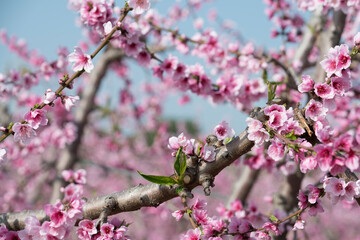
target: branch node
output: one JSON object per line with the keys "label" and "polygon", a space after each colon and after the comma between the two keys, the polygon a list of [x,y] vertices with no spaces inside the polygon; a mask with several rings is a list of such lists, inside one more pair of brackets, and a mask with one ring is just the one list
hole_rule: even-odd
{"label": "branch node", "polygon": [[204,192],[206,196],[209,196],[211,194],[211,190],[210,187],[214,187],[215,186],[213,182],[214,181],[214,177],[210,176],[212,175],[206,174],[204,174],[200,176],[200,182],[203,188],[204,188]]}
{"label": "branch node", "polygon": [[195,196],[190,192],[190,190],[186,188],[183,188],[181,192],[180,190],[179,197],[180,195],[181,199],[185,199],[187,198],[191,199]]}
{"label": "branch node", "polygon": [[218,140],[216,136],[212,134],[210,135],[206,138],[206,143],[210,146],[214,146],[212,147],[218,148],[222,146],[223,146],[223,142]]}
{"label": "branch node", "polygon": [[110,196],[105,199],[105,204],[100,214],[99,219],[96,224],[97,229],[98,228],[103,224],[107,222],[107,217],[111,214],[112,210],[116,209],[117,205],[118,206],[117,202],[113,196]]}
{"label": "branch node", "polygon": [[189,156],[191,157],[187,158],[187,164],[188,168],[193,168],[197,167],[199,159],[198,156],[192,155],[194,156]]}

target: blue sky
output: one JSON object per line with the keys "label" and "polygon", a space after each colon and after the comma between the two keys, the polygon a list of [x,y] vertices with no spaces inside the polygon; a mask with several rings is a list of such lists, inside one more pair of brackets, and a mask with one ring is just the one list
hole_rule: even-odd
{"label": "blue sky", "polygon": [[[30,49],[36,49],[49,60],[55,59],[57,46],[65,46],[72,50],[75,45],[84,38],[81,33],[81,29],[75,26],[75,21],[77,14],[71,11],[67,7],[67,1],[31,0],[24,0],[20,1],[2,1],[0,9],[0,29],[5,28],[9,35],[15,35],[26,40]],[[250,40],[259,45],[269,48],[275,48],[280,46],[279,40],[270,39],[269,34],[272,24],[267,18],[264,13],[265,6],[261,0],[251,1],[227,0],[213,0],[212,2],[204,4],[204,6],[197,16],[207,19],[207,14],[209,9],[216,9],[219,16],[223,19],[229,19],[236,23],[238,30],[246,40]],[[191,94],[192,103],[184,107],[177,106],[178,96],[174,96],[169,98],[165,105],[164,114],[169,117],[188,118],[192,118],[200,125],[204,133],[211,131],[215,125],[223,120],[227,120],[234,129],[239,133],[245,127],[244,122],[245,116],[237,111],[234,107],[227,105],[211,106],[206,100]],[[18,67],[24,64],[16,55],[10,52],[7,48],[0,44],[0,72],[5,72],[9,69]],[[191,36],[195,32],[192,26],[192,19],[178,24],[180,32]],[[152,5],[161,13],[167,12],[168,7],[177,2],[185,2],[181,1],[164,0]],[[124,6],[124,0],[114,0],[118,6]],[[135,74],[134,79],[142,77]],[[46,85],[40,89],[47,89]],[[109,87],[109,83],[103,85]]]}

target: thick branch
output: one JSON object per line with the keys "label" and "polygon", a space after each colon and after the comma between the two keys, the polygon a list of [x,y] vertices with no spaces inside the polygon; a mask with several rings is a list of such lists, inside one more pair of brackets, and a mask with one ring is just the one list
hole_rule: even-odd
{"label": "thick branch", "polygon": [[[162,203],[178,196],[174,186],[168,186],[153,184],[148,184],[146,185],[141,185],[116,193],[91,199],[86,203],[83,209],[83,216],[87,219],[95,219],[99,217],[108,197],[114,197],[117,203],[111,211],[109,215],[111,215],[123,212],[134,211],[144,207],[156,207]],[[185,187],[190,190],[202,184],[203,180],[208,177],[213,178],[242,155],[250,151],[254,144],[254,143],[247,138],[247,131],[245,130],[238,136],[225,146],[220,147],[214,162],[202,162],[199,166],[199,170],[194,177],[195,181]],[[37,210],[35,211],[24,211],[13,213],[7,213],[1,214],[0,224],[5,224],[9,230],[19,230],[25,227],[24,221],[28,216],[33,215],[38,218],[41,222],[47,219],[43,210]],[[263,112],[258,112],[256,118],[263,120],[264,116]]]}
{"label": "thick branch", "polygon": [[260,173],[260,170],[255,170],[245,166],[242,171],[240,176],[237,180],[234,185],[233,190],[228,200],[227,205],[229,207],[231,203],[237,199],[241,201],[242,203],[246,202],[247,198],[249,195],[253,187],[257,180]]}
{"label": "thick branch", "polygon": [[303,64],[301,68],[301,71],[305,69],[309,64],[308,60],[308,56],[310,55],[312,49],[316,43],[319,33],[322,32],[325,26],[327,18],[323,13],[323,12],[322,8],[318,8],[320,9],[315,10],[311,18],[308,23],[306,28],[304,32],[302,40],[297,49],[295,53],[294,60],[300,61]]}

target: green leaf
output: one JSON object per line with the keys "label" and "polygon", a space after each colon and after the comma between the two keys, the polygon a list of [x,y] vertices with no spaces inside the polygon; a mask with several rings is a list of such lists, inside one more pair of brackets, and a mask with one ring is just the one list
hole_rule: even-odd
{"label": "green leaf", "polygon": [[182,175],[180,173],[180,167],[181,169],[180,163],[182,152],[182,148],[181,146],[178,150],[177,155],[176,153],[176,158],[174,164],[174,168],[178,176]]}
{"label": "green leaf", "polygon": [[273,215],[272,214],[269,218],[272,222],[276,222],[280,220],[279,219]]}
{"label": "green leaf", "polygon": [[285,135],[286,138],[292,140],[296,140],[297,138],[295,134],[294,135],[294,130],[291,131],[291,132]]}
{"label": "green leaf", "polygon": [[203,144],[198,144],[198,147],[196,152],[197,156],[200,156],[202,145]]}
{"label": "green leaf", "polygon": [[173,178],[165,176],[147,175],[139,171],[137,171],[143,178],[153,183],[154,183],[162,185],[172,185],[177,183]]}
{"label": "green leaf", "polygon": [[262,75],[263,80],[266,85],[268,82],[267,70],[265,69],[264,68]]}
{"label": "green leaf", "polygon": [[183,190],[183,187],[179,186],[181,187],[176,188],[176,193],[180,194],[179,193]]}
{"label": "green leaf", "polygon": [[226,139],[225,137],[224,143],[225,145],[234,139],[234,137],[231,138],[227,137]]}
{"label": "green leaf", "polygon": [[180,165],[180,167],[179,176],[183,177],[181,176],[184,174],[186,170],[186,155],[187,154],[183,153],[183,159]]}

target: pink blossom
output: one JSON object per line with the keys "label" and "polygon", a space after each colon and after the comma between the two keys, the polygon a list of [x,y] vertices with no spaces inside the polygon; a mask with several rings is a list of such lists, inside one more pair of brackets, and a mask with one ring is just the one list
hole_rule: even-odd
{"label": "pink blossom", "polygon": [[66,211],[68,219],[67,223],[71,225],[71,224],[75,224],[76,220],[82,218],[82,210],[83,206],[85,203],[85,201],[81,199],[73,198],[74,199],[70,199]]}
{"label": "pink blossom", "polygon": [[111,32],[113,27],[111,21],[109,21],[103,24],[105,35],[107,35]]}
{"label": "pink blossom", "polygon": [[269,116],[269,118],[268,123],[271,128],[276,129],[284,125],[284,124],[287,120],[287,117],[286,112],[284,112],[272,111]]}
{"label": "pink blossom", "polygon": [[52,134],[51,136],[51,140],[56,147],[63,148],[65,147],[65,144],[68,144],[74,141],[76,137],[77,132],[77,128],[76,127],[72,122],[67,122],[62,129],[55,129]]}
{"label": "pink blossom", "polygon": [[7,153],[6,149],[2,148],[0,148],[0,163],[2,163],[6,161],[7,160],[6,153]]}
{"label": "pink blossom", "polygon": [[47,215],[50,216],[51,223],[50,224],[51,227],[57,228],[65,224],[67,220],[67,217],[66,212],[63,211],[63,205],[59,202],[58,202],[54,205],[48,205],[50,204],[45,205],[45,208],[44,208]]}
{"label": "pink blossom", "polygon": [[314,87],[315,91],[315,94],[320,97],[324,99],[331,99],[335,96],[335,92],[333,88],[327,84],[325,83],[316,83]]}
{"label": "pink blossom", "polygon": [[80,5],[80,9],[78,10],[80,13],[81,20],[83,24],[97,28],[111,19],[112,12],[111,5],[106,1],[82,1],[81,6],[80,4],[76,4],[78,8]]}
{"label": "pink blossom", "polygon": [[193,215],[195,219],[198,223],[203,225],[208,223],[209,218],[207,214],[207,211],[205,210],[201,210],[195,209],[197,210],[193,210]]}
{"label": "pink blossom", "polygon": [[74,175],[74,179],[77,184],[86,184],[86,170],[82,169],[78,169],[80,170],[75,171],[73,177]]}
{"label": "pink blossom", "polygon": [[264,229],[268,232],[270,231],[275,233],[275,235],[279,235],[279,231],[278,226],[272,223],[266,222],[263,226]]}
{"label": "pink blossom", "polygon": [[337,70],[337,52],[334,48],[330,48],[328,54],[325,58],[325,59],[320,62],[320,63],[327,74],[328,77],[335,73]]}
{"label": "pink blossom", "polygon": [[143,66],[147,66],[146,67],[150,64],[151,58],[150,54],[147,51],[143,50],[138,53],[137,58],[139,65]]}
{"label": "pink blossom", "polygon": [[195,147],[196,149],[195,144],[196,146],[195,139],[191,139],[186,141],[186,145],[183,150],[185,154],[190,155],[194,153],[194,151]]}
{"label": "pink blossom", "polygon": [[359,46],[360,44],[360,32],[358,32],[354,37],[353,42],[354,40],[354,45],[357,46]]}
{"label": "pink blossom", "polygon": [[355,196],[359,194],[359,190],[358,187],[357,187],[355,182],[351,181],[350,180],[347,184],[346,182],[345,191],[345,197],[348,201],[352,201],[353,200]]}
{"label": "pink blossom", "polygon": [[150,8],[150,4],[149,0],[129,0],[128,4],[129,4],[130,7],[134,9],[134,13],[137,14],[141,14],[145,11],[146,11]]}
{"label": "pink blossom", "polygon": [[263,240],[271,240],[271,237],[267,232],[257,231],[256,230],[255,235],[256,239]]}
{"label": "pink blossom", "polygon": [[345,188],[346,184],[344,179],[338,179],[340,178],[331,177],[329,181],[324,188],[326,193],[328,193],[335,196],[341,196],[345,195]]}
{"label": "pink blossom", "polygon": [[351,88],[352,84],[350,78],[345,76],[345,74],[342,74],[342,77],[335,76],[331,78],[331,81],[332,87],[334,90],[335,94],[342,96]]}
{"label": "pink blossom", "polygon": [[[105,36],[109,35],[111,32],[113,28],[113,26],[111,22],[112,21],[109,21],[103,24],[103,25]],[[117,32],[116,30],[112,36],[112,40],[113,39],[121,35],[121,32],[117,30]],[[122,25],[118,25],[119,28]]]}
{"label": "pink blossom", "polygon": [[90,236],[96,234],[97,232],[97,230],[95,225],[92,220],[85,219],[81,221],[80,220],[79,227],[77,230],[78,237],[80,237],[80,239],[91,239]]}
{"label": "pink blossom", "polygon": [[194,20],[193,24],[195,29],[198,30],[199,30],[203,27],[204,21],[202,18],[198,18]]}
{"label": "pink blossom", "polygon": [[320,199],[318,199],[316,204],[312,205],[309,207],[309,211],[308,212],[310,216],[315,216],[319,213],[325,212],[324,211],[324,210],[321,204],[321,203]]}
{"label": "pink blossom", "polygon": [[342,69],[346,69],[350,67],[351,62],[351,58],[349,54],[348,46],[344,44],[341,44],[338,49],[338,54],[337,58],[338,62],[337,64],[337,68],[340,72],[340,73],[336,75],[340,76],[342,75],[341,72]]}
{"label": "pink blossom", "polygon": [[263,128],[263,127],[262,123],[258,120],[251,118],[248,117],[246,120],[248,128],[248,132],[250,133],[252,132],[256,132]]}
{"label": "pink blossom", "polygon": [[275,139],[276,140],[271,139],[271,144],[268,149],[268,154],[273,160],[277,161],[282,160],[285,154],[285,148],[284,146],[279,140]]}
{"label": "pink blossom", "polygon": [[347,133],[348,134],[343,134],[341,135],[337,138],[336,139],[334,144],[334,148],[338,150],[343,150],[347,152],[350,151],[351,146],[352,148],[353,136]]}
{"label": "pink blossom", "polygon": [[358,169],[359,167],[359,158],[356,153],[352,150],[350,150],[347,154],[347,156],[345,160],[345,166],[347,167],[352,171],[354,171]]}
{"label": "pink blossom", "polygon": [[306,190],[309,191],[308,198],[308,202],[312,204],[315,204],[319,198],[320,196],[320,189],[319,189],[316,187],[310,184],[306,186]]}
{"label": "pink blossom", "polygon": [[296,172],[297,168],[297,164],[293,161],[287,161],[285,164],[280,167],[281,172],[286,176],[290,175]]}
{"label": "pink blossom", "polygon": [[312,156],[309,156],[307,157],[300,162],[300,169],[302,173],[306,173],[310,170],[314,170],[316,168],[317,164],[317,163],[316,159]]}
{"label": "pink blossom", "polygon": [[49,80],[54,73],[55,71],[53,67],[49,64],[47,62],[43,62],[40,67],[40,71],[41,71],[46,81],[50,81]]}
{"label": "pink blossom", "polygon": [[51,89],[47,89],[45,93],[44,102],[43,100],[44,104],[49,104],[56,99],[56,94],[54,92],[53,93]]}
{"label": "pink blossom", "polygon": [[36,133],[30,125],[28,124],[15,123],[12,128],[15,134],[14,135],[14,139],[17,143],[19,141],[24,145],[28,145],[32,139],[36,136]]}
{"label": "pink blossom", "polygon": [[305,221],[299,218],[298,218],[295,223],[293,227],[293,230],[296,231],[298,229],[302,230],[303,228],[304,230]]}
{"label": "pink blossom", "polygon": [[61,188],[61,192],[64,192],[64,198],[68,200],[75,198],[78,198],[82,196],[83,192],[83,186],[78,184],[76,184],[72,183],[68,185],[64,188]]}
{"label": "pink blossom", "polygon": [[70,182],[73,177],[73,173],[74,174],[72,170],[66,170],[62,171],[62,177],[63,177],[65,181]]}
{"label": "pink blossom", "polygon": [[182,210],[177,210],[173,212],[172,215],[176,220],[177,221],[179,221],[183,216],[185,212]]}
{"label": "pink blossom", "polygon": [[86,54],[83,53],[80,47],[75,47],[73,52],[68,55],[68,58],[69,62],[74,62],[73,67],[72,65],[72,70],[76,72],[84,69],[86,72],[90,73],[94,66],[91,59],[90,55]]}
{"label": "pink blossom", "polygon": [[207,207],[207,202],[204,200],[200,200],[197,198],[192,208],[192,209],[196,210],[194,209],[198,209],[202,210],[205,209],[206,205]]}
{"label": "pink blossom", "polygon": [[102,224],[100,228],[100,233],[101,231],[102,235],[111,239],[114,235],[113,229],[114,231],[114,225],[107,223],[103,223],[105,224]]}
{"label": "pink blossom", "polygon": [[231,128],[229,126],[227,122],[223,121],[220,124],[216,125],[213,131],[213,133],[217,136],[218,140],[224,140],[226,138],[231,138],[235,135],[235,131]]}
{"label": "pink blossom", "polygon": [[343,69],[347,69],[350,66],[351,62],[351,57],[350,59],[349,51],[347,46],[343,44],[339,45],[341,46],[335,46],[334,48],[330,48],[328,54],[323,61],[320,62],[320,63],[327,74],[328,78],[329,77],[333,74],[337,75],[338,76],[342,76],[342,73],[341,73]]}
{"label": "pink blossom", "polygon": [[33,240],[34,239],[38,239],[42,238],[40,236],[39,230],[40,232],[40,223],[38,219],[34,216],[30,216],[25,219],[25,227],[24,231],[20,232],[19,233],[20,238],[23,239],[27,239],[26,237],[32,237]]}
{"label": "pink blossom", "polygon": [[204,147],[203,147],[201,155],[203,159],[209,162],[214,161],[215,159],[216,154],[215,149],[215,147],[214,146],[210,146],[206,144],[205,145]]}
{"label": "pink blossom", "polygon": [[132,56],[136,57],[140,51],[144,48],[144,43],[140,41],[136,38],[132,38],[134,39],[128,39],[124,47],[124,51],[126,55],[131,56]]}
{"label": "pink blossom", "polygon": [[177,137],[173,137],[169,138],[169,141],[168,148],[173,150],[177,150],[181,147],[182,147],[186,146],[187,142],[187,140],[183,133],[182,133]]}
{"label": "pink blossom", "polygon": [[175,70],[176,70],[178,63],[178,58],[174,56],[171,55],[163,61],[160,66],[162,70],[168,74],[174,73],[172,72]]}
{"label": "pink blossom", "polygon": [[200,240],[201,238],[201,230],[198,228],[194,229],[191,229],[186,232],[186,234],[181,237],[181,240]]}
{"label": "pink blossom", "polygon": [[272,112],[282,112],[286,113],[286,108],[282,105],[275,104],[268,106],[264,109],[264,113],[269,116]]}
{"label": "pink blossom", "polygon": [[24,120],[27,121],[28,124],[35,129],[36,129],[41,125],[47,125],[48,121],[47,117],[46,116],[46,111],[42,109],[35,109],[35,110],[27,112],[24,117]]}
{"label": "pink blossom", "polygon": [[306,104],[305,111],[305,115],[306,117],[311,119],[315,121],[319,119],[318,118],[326,115],[327,111],[327,109],[323,107],[322,103],[316,101],[312,99],[311,99],[307,105]]}
{"label": "pink blossom", "polygon": [[302,83],[298,86],[298,90],[302,93],[311,91],[313,89],[314,83],[314,82],[309,75],[303,75],[302,78]]}
{"label": "pink blossom", "polygon": [[78,96],[65,96],[63,99],[63,103],[65,107],[66,110],[69,111],[70,111],[72,107],[74,107],[76,102],[80,100],[80,97]]}
{"label": "pink blossom", "polygon": [[308,204],[308,200],[307,197],[301,189],[300,188],[299,193],[297,199],[299,200],[298,205],[300,209],[304,209],[307,205]]}
{"label": "pink blossom", "polygon": [[229,231],[229,233],[244,233],[250,230],[250,226],[249,222],[245,219],[237,218],[238,217],[233,217],[230,219],[230,223],[228,227]]}
{"label": "pink blossom", "polygon": [[316,159],[320,168],[322,171],[326,171],[329,170],[331,161],[332,161],[333,151],[332,147],[323,144],[319,144],[314,147],[314,151],[318,154],[316,154]]}
{"label": "pink blossom", "polygon": [[296,135],[301,135],[306,131],[301,127],[300,126],[299,122],[292,117],[290,118],[288,118],[282,127],[278,128],[278,132],[281,134],[285,135],[292,132]]}
{"label": "pink blossom", "polygon": [[264,129],[263,128],[256,132],[251,132],[248,134],[248,138],[250,141],[254,141],[256,145],[262,145],[264,142],[265,141],[267,142],[270,138],[270,136],[268,132]]}

